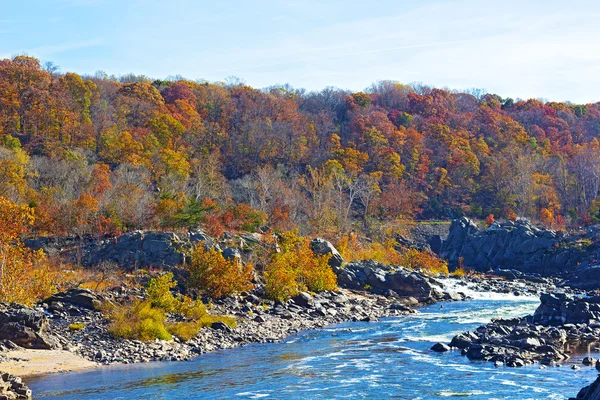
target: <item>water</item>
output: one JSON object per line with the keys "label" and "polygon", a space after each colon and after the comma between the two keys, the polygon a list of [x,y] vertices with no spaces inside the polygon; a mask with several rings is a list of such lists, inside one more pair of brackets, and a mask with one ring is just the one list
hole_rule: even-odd
{"label": "water", "polygon": [[[282,343],[253,345],[204,355],[193,361],[113,366],[82,372],[50,375],[27,381],[38,399],[325,399],[339,398],[360,399],[436,399],[450,397],[467,397],[471,399],[564,399],[576,395],[579,389],[594,380],[597,374],[594,368],[571,370],[569,364],[559,368],[540,369],[539,365],[518,368],[494,367],[492,363],[471,361],[456,351],[440,354],[429,351],[430,346],[438,341],[449,341],[456,333],[475,328],[495,317],[513,317],[532,313],[539,301],[533,298],[478,294],[476,300],[427,307],[415,315],[386,319],[376,323],[344,323],[321,330],[305,332],[289,338]],[[572,360],[580,364],[581,355]]]}

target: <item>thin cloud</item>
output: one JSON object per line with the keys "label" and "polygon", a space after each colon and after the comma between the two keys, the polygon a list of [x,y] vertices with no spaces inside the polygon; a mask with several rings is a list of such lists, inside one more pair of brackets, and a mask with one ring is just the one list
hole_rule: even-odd
{"label": "thin cloud", "polygon": [[[363,50],[338,54],[334,54],[315,57],[310,57],[301,59],[286,61],[271,63],[259,64],[236,68],[236,70],[247,70],[259,68],[264,68],[291,65],[307,62],[320,61],[330,59],[335,59],[359,55],[390,52],[394,51],[419,48],[436,47],[450,45],[467,43],[476,41],[479,39],[469,39],[465,40],[445,41],[440,42],[416,44],[398,46],[383,48]],[[217,72],[227,71],[232,69],[220,69]]]}
{"label": "thin cloud", "polygon": [[50,55],[61,53],[73,50],[77,50],[81,49],[101,46],[105,44],[104,39],[101,38],[91,39],[92,40],[73,42],[69,42],[53,45],[42,46],[34,48],[28,49],[25,52],[46,57]]}

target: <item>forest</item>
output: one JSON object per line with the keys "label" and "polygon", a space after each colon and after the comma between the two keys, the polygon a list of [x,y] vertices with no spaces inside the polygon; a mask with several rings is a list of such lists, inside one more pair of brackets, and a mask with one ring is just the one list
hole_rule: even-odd
{"label": "forest", "polygon": [[221,82],[191,81],[178,77],[160,81],[137,75],[114,77],[101,72],[88,76],[62,72],[52,63],[42,64],[37,58],[21,55],[0,61],[0,196],[15,206],[27,206],[35,211],[32,234],[75,237],[113,235],[136,229],[192,229],[202,225],[214,237],[227,231],[252,230],[265,226],[278,231],[297,229],[300,233],[330,237],[353,231],[375,236],[391,231],[404,221],[448,219],[464,215],[482,219],[527,217],[550,227],[576,227],[600,221],[600,104],[577,104],[505,98],[479,90],[457,91],[381,80],[360,93],[329,87],[315,93],[282,85],[257,90],[239,81]]}

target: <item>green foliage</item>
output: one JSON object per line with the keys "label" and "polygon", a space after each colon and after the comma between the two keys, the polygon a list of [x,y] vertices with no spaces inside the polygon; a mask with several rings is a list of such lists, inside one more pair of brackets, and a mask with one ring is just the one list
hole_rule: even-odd
{"label": "green foliage", "polygon": [[215,204],[199,201],[195,199],[191,199],[186,205],[183,211],[179,213],[174,216],[175,225],[177,226],[189,228],[195,228],[199,226],[202,221],[203,223],[206,212],[207,212],[215,208]]}
{"label": "green foliage", "polygon": [[148,283],[146,290],[147,298],[153,307],[157,307],[162,309],[167,312],[172,312],[176,310],[180,303],[173,295],[171,291],[177,284],[173,279],[173,272],[169,272],[162,275],[151,279]]}
{"label": "green foliage", "polygon": [[136,301],[130,304],[115,307],[109,311],[109,316],[111,323],[108,329],[113,336],[128,339],[132,339],[144,341],[151,341],[155,339],[167,340],[171,340],[172,338],[165,325],[166,319],[165,311],[160,308],[155,307],[148,301]]}

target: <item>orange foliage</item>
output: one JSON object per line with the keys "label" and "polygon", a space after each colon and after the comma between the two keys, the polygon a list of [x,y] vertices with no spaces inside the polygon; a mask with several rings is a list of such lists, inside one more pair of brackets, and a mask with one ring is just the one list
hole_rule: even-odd
{"label": "orange foliage", "polygon": [[238,259],[226,260],[220,252],[213,249],[206,250],[202,242],[192,250],[190,262],[187,268],[190,274],[188,285],[192,288],[197,289],[215,298],[219,298],[232,295],[253,288],[252,280],[254,276],[254,269],[252,264],[245,265]]}
{"label": "orange foliage", "polygon": [[20,240],[20,235],[28,231],[34,221],[34,215],[33,210],[27,206],[15,204],[4,198],[0,197],[0,300],[8,302],[17,302],[25,304],[31,304],[40,299],[51,294],[54,290],[52,273],[44,262],[45,257],[42,251],[32,251],[24,246]]}

